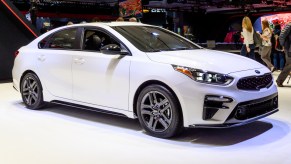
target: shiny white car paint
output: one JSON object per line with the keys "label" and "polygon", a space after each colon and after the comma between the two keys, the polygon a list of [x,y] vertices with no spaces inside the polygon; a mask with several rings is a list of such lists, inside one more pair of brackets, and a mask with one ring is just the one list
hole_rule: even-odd
{"label": "shiny white car paint", "polygon": [[62,50],[52,50],[54,51],[47,49],[39,49],[35,51],[37,58],[36,64],[38,68],[39,74],[43,77],[40,77],[43,84],[50,93],[55,96],[70,99],[72,99],[72,73],[71,68],[72,62],[72,55],[78,53],[78,52],[67,50],[66,51]]}
{"label": "shiny white car paint", "polygon": [[[97,52],[85,52],[80,55],[73,56],[72,70],[73,76],[72,75],[73,87],[73,99],[79,101],[92,104],[109,107],[122,110],[128,110],[128,93],[129,89],[130,69],[131,56],[113,55],[107,55]],[[83,63],[81,64],[76,63],[76,59],[83,60]]]}
{"label": "shiny white car paint", "polygon": [[[41,36],[19,50],[20,54],[16,57],[13,70],[13,84],[16,89],[20,91],[20,80],[25,71],[32,71],[36,73],[42,83],[43,89],[44,100],[47,101],[59,100],[102,109],[123,114],[131,118],[135,118],[134,109],[134,98],[139,87],[146,82],[151,81],[157,81],[163,83],[173,90],[181,104],[183,116],[184,126],[187,127],[194,124],[220,124],[224,122],[232,111],[235,106],[240,102],[252,100],[268,96],[277,92],[277,88],[273,83],[270,88],[257,91],[248,91],[238,90],[236,86],[237,81],[242,77],[257,75],[254,70],[259,70],[262,74],[271,72],[266,67],[250,59],[241,56],[223,52],[203,49],[159,52],[147,53],[140,51],[122,36],[109,26],[126,25],[145,25],[138,23],[117,22],[115,23],[101,23],[74,25],[69,27],[86,26],[93,26],[105,29],[121,40],[127,47],[131,54],[127,56],[117,55],[107,55],[95,52],[41,49],[38,48],[38,42],[50,34],[67,27],[63,27],[51,31]],[[183,74],[174,70],[171,64],[190,67],[215,72],[227,74],[235,78],[231,84],[225,86],[206,84],[196,82]],[[233,98],[233,102],[229,104],[230,109],[219,110],[211,120],[203,120],[202,115],[204,98],[207,94],[227,96]]]}
{"label": "shiny white car paint", "polygon": [[214,50],[199,49],[197,50],[187,50],[176,52],[169,51],[152,53],[147,53],[147,54],[151,60],[162,63],[173,64],[194,68],[198,68],[204,70],[212,70],[210,71],[226,74],[239,71],[251,69],[258,69],[264,67],[266,67],[251,59],[247,58],[241,56],[228,53]]}

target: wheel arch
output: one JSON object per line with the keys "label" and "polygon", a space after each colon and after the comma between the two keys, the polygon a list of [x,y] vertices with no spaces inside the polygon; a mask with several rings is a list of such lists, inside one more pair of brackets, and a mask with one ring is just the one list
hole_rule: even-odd
{"label": "wheel arch", "polygon": [[133,104],[133,111],[135,116],[137,116],[137,106],[136,108],[138,97],[141,91],[146,87],[150,85],[151,85],[155,84],[160,85],[168,89],[173,95],[176,99],[178,103],[179,110],[182,117],[182,122],[181,120],[182,124],[184,121],[184,117],[182,107],[180,102],[175,92],[166,84],[160,81],[156,80],[151,80],[147,81],[141,84],[136,91],[134,95]]}
{"label": "wheel arch", "polygon": [[[23,79],[26,74],[31,73],[35,74],[38,78],[40,82],[41,84],[41,82],[38,76],[34,71],[30,70],[26,70],[26,71],[22,73],[19,83],[19,88],[21,92],[21,84]],[[41,85],[41,89],[43,89],[42,83]]]}

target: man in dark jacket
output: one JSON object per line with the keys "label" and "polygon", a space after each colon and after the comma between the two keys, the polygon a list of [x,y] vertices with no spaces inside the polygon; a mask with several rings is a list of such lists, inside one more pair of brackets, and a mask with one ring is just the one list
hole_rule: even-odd
{"label": "man in dark jacket", "polygon": [[278,86],[279,87],[283,87],[283,83],[289,74],[291,70],[291,23],[290,21],[281,32],[279,37],[279,41],[281,45],[282,46],[283,46],[286,58],[286,63],[284,68],[280,74],[279,75],[276,81]]}

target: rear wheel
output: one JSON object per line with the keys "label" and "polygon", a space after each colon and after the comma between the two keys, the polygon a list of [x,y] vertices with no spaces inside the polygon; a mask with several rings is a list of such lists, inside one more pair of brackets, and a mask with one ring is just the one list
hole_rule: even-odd
{"label": "rear wheel", "polygon": [[45,102],[44,104],[43,98],[42,87],[40,81],[36,75],[32,73],[27,73],[24,77],[21,82],[21,91],[22,99],[26,107],[33,110],[39,109],[44,106]]}
{"label": "rear wheel", "polygon": [[178,103],[177,99],[175,97],[168,89],[162,86],[158,85],[150,85],[143,89],[140,94],[137,101],[137,112],[140,124],[150,135],[157,137],[164,138],[168,138],[173,136],[179,133],[182,129],[182,117]]}

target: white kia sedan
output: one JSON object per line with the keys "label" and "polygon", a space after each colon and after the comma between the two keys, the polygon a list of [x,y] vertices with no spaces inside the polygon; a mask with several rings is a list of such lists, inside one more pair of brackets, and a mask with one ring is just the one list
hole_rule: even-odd
{"label": "white kia sedan", "polygon": [[113,22],[111,23],[94,23],[74,25],[57,28],[42,35],[17,51],[13,69],[13,84],[15,89],[20,91],[24,103],[28,109],[40,109],[48,102],[78,107],[84,109],[93,110],[126,116],[130,118],[138,118],[141,125],[149,134],[157,137],[166,138],[176,135],[186,127],[205,127],[214,128],[231,127],[246,124],[274,113],[278,111],[278,99],[277,88],[274,83],[270,69],[251,59],[230,53],[205,49],[174,33],[159,27],[139,23],[125,22]]}

